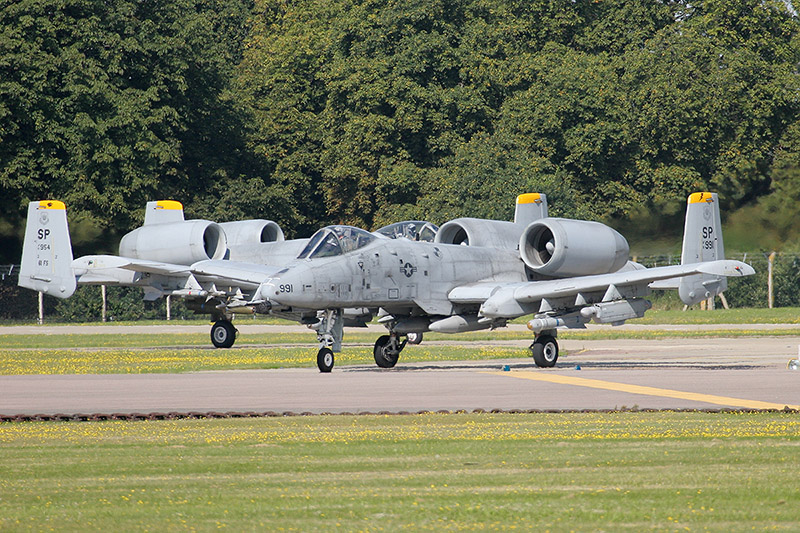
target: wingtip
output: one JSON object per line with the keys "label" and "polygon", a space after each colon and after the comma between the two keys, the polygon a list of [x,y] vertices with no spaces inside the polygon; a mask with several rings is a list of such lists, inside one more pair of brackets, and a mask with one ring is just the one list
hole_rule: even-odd
{"label": "wingtip", "polygon": [[701,273],[731,277],[741,277],[755,274],[753,267],[740,261],[730,260],[720,260],[700,264],[698,271]]}
{"label": "wingtip", "polygon": [[745,263],[741,263],[741,265],[737,265],[735,268],[739,275],[743,276],[754,275],[756,270],[751,266]]}

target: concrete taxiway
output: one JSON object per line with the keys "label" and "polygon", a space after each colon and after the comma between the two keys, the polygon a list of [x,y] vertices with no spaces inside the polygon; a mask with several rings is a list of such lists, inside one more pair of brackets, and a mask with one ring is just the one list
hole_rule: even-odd
{"label": "concrete taxiway", "polygon": [[[371,365],[335,367],[331,374],[320,374],[315,368],[134,375],[40,375],[0,376],[0,414],[20,414],[230,411],[334,413],[349,412],[407,412],[449,410],[560,410],[640,408],[645,409],[689,409],[724,408],[747,409],[800,409],[800,371],[787,370],[787,361],[798,356],[799,336],[782,336],[640,340],[560,340],[563,355],[554,369],[537,369],[530,359],[457,362],[404,363],[402,359],[394,369],[379,369]],[[525,345],[528,341],[511,341]]]}

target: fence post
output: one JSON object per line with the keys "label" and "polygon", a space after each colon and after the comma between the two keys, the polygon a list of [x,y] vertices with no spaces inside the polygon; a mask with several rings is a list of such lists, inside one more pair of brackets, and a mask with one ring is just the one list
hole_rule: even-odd
{"label": "fence post", "polygon": [[768,255],[768,308],[772,309],[774,307],[773,276],[773,266],[776,253],[774,251]]}
{"label": "fence post", "polygon": [[101,285],[102,307],[101,315],[101,319],[103,323],[107,322],[107,292],[106,285]]}

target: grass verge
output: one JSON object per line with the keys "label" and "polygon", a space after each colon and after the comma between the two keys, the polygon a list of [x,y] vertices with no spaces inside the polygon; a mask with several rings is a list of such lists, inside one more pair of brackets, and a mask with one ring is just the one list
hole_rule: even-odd
{"label": "grass verge", "polygon": [[[0,375],[63,374],[119,374],[142,373],[175,373],[201,371],[244,369],[297,368],[315,368],[317,351],[315,345],[261,348],[240,348],[224,350],[210,349],[180,349],[164,348],[144,350],[130,349],[79,350],[71,349],[25,350],[0,350]],[[482,346],[421,346],[408,346],[402,353],[402,362],[414,362],[448,360],[482,360],[516,358],[530,359],[528,349]],[[371,347],[348,347],[336,357],[336,365],[375,364]]]}
{"label": "grass verge", "polygon": [[62,531],[201,530],[341,531],[464,530],[688,530],[795,529],[800,520],[800,489],[796,483],[800,470],[800,418],[783,413],[645,413],[475,414],[388,416],[323,416],[261,419],[67,423],[0,423],[0,531],[56,529]]}
{"label": "grass verge", "polygon": [[[112,348],[152,348],[197,346],[207,348],[211,346],[208,334],[190,333],[171,333],[167,331],[157,334],[110,334],[50,334],[44,335],[12,334],[0,335],[0,346],[4,349]],[[593,340],[630,338],[635,339],[687,338],[776,336],[800,336],[798,328],[750,329],[664,330],[655,328],[639,330],[618,329],[610,326],[601,330],[559,330],[559,338]],[[483,331],[452,334],[425,333],[425,341],[448,341],[463,342],[488,341],[532,340],[533,334],[526,330],[497,329],[493,331]],[[312,346],[317,342],[313,332],[296,333],[240,333],[234,346],[297,345]],[[345,330],[345,340],[346,344],[374,344],[378,334],[361,330]]]}
{"label": "grass verge", "polygon": [[690,324],[755,324],[759,323],[776,324],[800,324],[800,308],[792,307],[772,308],[774,309],[761,308],[716,309],[712,311],[705,311],[697,309],[691,309],[685,312],[679,309],[671,310],[649,310],[643,318],[629,321],[630,324],[671,324],[675,325]]}

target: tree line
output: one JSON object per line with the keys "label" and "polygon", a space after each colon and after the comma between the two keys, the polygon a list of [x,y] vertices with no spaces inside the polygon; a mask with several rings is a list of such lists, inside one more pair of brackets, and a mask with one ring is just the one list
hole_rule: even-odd
{"label": "tree line", "polygon": [[447,220],[461,215],[509,219],[517,193],[532,191],[546,192],[554,215],[630,223],[657,212],[662,226],[679,230],[686,194],[700,189],[719,191],[726,212],[742,213],[740,220],[765,228],[781,244],[799,239],[793,220],[800,194],[800,98],[797,67],[800,56],[800,24],[787,4],[779,0],[652,1],[648,0],[169,0],[18,0],[0,2],[0,190],[6,206],[0,214],[0,261],[17,262],[27,201],[51,197],[67,202],[76,251],[113,251],[119,236],[141,223],[145,201],[170,198],[183,202],[188,216],[222,221],[257,217],[277,220],[289,236],[305,236],[327,223],[349,223],[370,229],[399,219]]}

